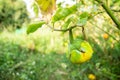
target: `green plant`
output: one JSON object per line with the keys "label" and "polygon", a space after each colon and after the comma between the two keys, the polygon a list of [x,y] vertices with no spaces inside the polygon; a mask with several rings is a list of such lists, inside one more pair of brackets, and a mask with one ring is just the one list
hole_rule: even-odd
{"label": "green plant", "polygon": [[[95,16],[99,14],[99,12],[97,11],[82,11],[81,8],[83,6],[85,6],[89,4],[85,3],[86,1],[81,0],[83,1],[81,1],[79,0],[75,2],[77,3],[71,6],[61,7],[63,6],[58,6],[56,11],[54,15],[50,18],[52,19],[50,20],[45,21],[44,19],[44,23],[41,25],[42,24],[38,25],[41,27],[44,24],[49,27],[53,30],[56,31],[60,31],[64,33],[69,32],[69,47],[71,44],[74,48],[76,46],[73,44],[74,40],[75,40],[73,36],[76,31],[74,30],[77,28],[81,28],[81,30],[83,38],[79,38],[82,40],[86,40],[87,42],[87,39],[85,31],[85,26],[88,24],[86,23],[91,21],[89,20],[92,20]],[[109,8],[106,3],[107,3],[107,1],[95,0],[96,1],[91,0],[89,1],[91,5],[102,5],[103,9],[105,9],[106,12],[116,25],[117,28],[120,29],[120,24],[118,20],[117,19],[113,13],[112,15],[112,10],[110,9]],[[28,27],[27,33],[31,33],[33,32],[37,29],[34,28],[36,27],[38,28],[36,24],[32,23],[34,24],[30,24]],[[42,3],[40,3],[40,0],[38,0],[34,3],[36,3],[37,6],[38,4],[38,10],[40,7],[41,11],[43,10],[41,8],[45,8],[46,10],[49,9],[45,7],[47,6],[41,6]],[[70,46],[69,54],[67,55],[72,55],[71,52],[72,51]],[[56,29],[58,26],[59,28],[59,24],[61,25],[60,28],[61,29]],[[49,1],[49,0],[45,2],[48,3],[49,3]],[[33,30],[34,30],[34,31],[30,31],[30,29]],[[114,4],[114,2],[111,3]],[[80,37],[82,36],[80,35],[79,35]],[[75,52],[76,51],[72,52],[75,53]],[[80,43],[79,46],[81,45]],[[73,61],[72,58],[71,60]],[[75,44],[77,44],[76,42]],[[96,3],[97,2],[99,3]]]}

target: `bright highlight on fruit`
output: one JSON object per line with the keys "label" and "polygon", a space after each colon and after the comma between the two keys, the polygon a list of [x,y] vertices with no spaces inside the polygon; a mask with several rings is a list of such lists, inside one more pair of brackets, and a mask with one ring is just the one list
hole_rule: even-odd
{"label": "bright highlight on fruit", "polygon": [[90,44],[86,41],[76,41],[78,42],[75,41],[71,47],[70,56],[70,60],[72,63],[76,63],[77,64],[82,63],[87,61],[92,57],[93,51],[93,50]]}

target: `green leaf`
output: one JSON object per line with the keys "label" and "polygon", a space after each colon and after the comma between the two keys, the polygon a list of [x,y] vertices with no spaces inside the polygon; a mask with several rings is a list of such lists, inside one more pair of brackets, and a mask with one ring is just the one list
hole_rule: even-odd
{"label": "green leaf", "polygon": [[76,38],[76,40],[75,38],[73,42],[70,46],[71,51],[72,50],[81,48],[80,47],[80,44],[84,41],[82,39],[78,38]]}
{"label": "green leaf", "polygon": [[89,13],[87,12],[83,12],[80,16],[80,18],[85,18],[89,16]]}
{"label": "green leaf", "polygon": [[72,50],[76,50],[74,49],[78,50],[82,49],[83,50],[87,50],[87,52],[91,52],[92,53],[93,52],[92,49],[91,45],[86,41],[81,39],[79,36],[78,38],[74,39],[73,43],[70,45],[70,49]]}
{"label": "green leaf", "polygon": [[81,26],[86,24],[87,20],[87,18],[83,18],[78,20],[77,25]]}
{"label": "green leaf", "polygon": [[77,7],[78,6],[74,5],[68,8],[64,8],[60,7],[56,12],[52,18],[52,22],[55,23],[57,21],[64,19],[71,14],[72,14],[77,11]]}
{"label": "green leaf", "polygon": [[35,11],[36,16],[38,16],[39,10],[39,9],[36,3],[33,3],[32,8],[33,6],[34,13]]}
{"label": "green leaf", "polygon": [[81,52],[77,50],[72,50],[71,53],[70,59],[72,63],[79,63],[81,58]]}
{"label": "green leaf", "polygon": [[68,21],[65,21],[65,22],[62,27],[64,28],[62,29],[67,29],[68,28],[70,23],[71,23],[73,17],[71,17],[66,20]]}
{"label": "green leaf", "polygon": [[81,26],[86,24],[87,20],[88,20],[89,14],[87,12],[83,12],[79,17],[78,20],[77,25]]}
{"label": "green leaf", "polygon": [[27,30],[27,34],[34,32],[39,28],[42,27],[43,23],[44,24],[46,23],[43,21],[39,21],[41,22],[36,22],[29,24]]}

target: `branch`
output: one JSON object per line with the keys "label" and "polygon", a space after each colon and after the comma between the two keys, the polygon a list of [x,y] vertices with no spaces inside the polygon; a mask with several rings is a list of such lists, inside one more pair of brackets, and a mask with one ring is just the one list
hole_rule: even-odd
{"label": "branch", "polygon": [[112,11],[103,3],[102,4],[101,0],[95,0],[99,3],[100,3],[107,13],[111,18],[113,21],[117,26],[116,26],[119,30],[120,28],[120,23],[114,15]]}
{"label": "branch", "polygon": [[46,24],[48,27],[55,31],[61,31],[65,32],[70,30],[76,27],[79,27],[76,25],[72,26],[66,29],[56,29],[51,26],[48,24]]}

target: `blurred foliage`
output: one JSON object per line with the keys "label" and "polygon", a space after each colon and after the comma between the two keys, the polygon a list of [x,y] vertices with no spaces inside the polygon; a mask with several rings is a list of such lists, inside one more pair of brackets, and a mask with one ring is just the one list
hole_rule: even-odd
{"label": "blurred foliage", "polygon": [[[61,33],[53,31],[46,26],[42,27],[32,34],[26,35],[25,30],[26,32],[26,28],[22,28],[11,33],[4,30],[0,35],[0,80],[90,80],[94,79],[99,80],[120,80],[120,31],[114,27],[116,26],[114,23],[110,18],[104,11],[103,8],[99,7],[99,4],[97,3],[94,4],[94,0],[80,0],[81,2],[78,6],[82,6],[79,8],[81,16],[80,17],[78,17],[84,21],[78,21],[79,24],[84,24],[85,31],[86,35],[88,41],[92,47],[94,52],[92,58],[88,61],[84,63],[80,64],[73,64],[66,58],[66,54],[65,54],[68,48],[68,33],[61,34]],[[81,27],[79,27],[73,30],[74,34],[73,33],[74,38],[78,37],[78,36],[82,39],[84,38]],[[69,27],[70,21],[75,22],[76,16],[72,15],[69,15],[71,16],[64,20],[68,23],[64,24],[63,24],[65,29]],[[111,9],[119,9],[120,1],[118,0],[111,0],[112,1],[111,5]],[[61,29],[61,26],[60,28],[58,27],[62,24],[62,20],[61,22],[57,24],[53,27]],[[120,19],[119,15],[120,13],[118,12],[114,12],[115,16],[119,19]],[[83,12],[85,12],[85,15],[82,15]],[[91,18],[90,20],[86,21],[86,19],[88,19]],[[105,0],[104,2],[105,2],[110,0]]]}
{"label": "blurred foliage", "polygon": [[28,21],[29,21],[28,15],[27,12],[26,7],[23,1],[21,0],[0,0],[0,30],[4,30],[3,29],[11,26],[13,29],[20,28],[21,28],[22,24]]}
{"label": "blurred foliage", "polygon": [[[7,32],[5,31],[4,33],[0,34],[0,80],[89,80],[93,78],[96,78],[96,80],[119,80],[120,78],[120,61],[120,53],[119,55],[120,49],[120,43],[116,41],[109,36],[108,37],[107,39],[102,36],[97,37],[99,40],[92,38],[87,39],[93,48],[94,52],[92,59],[87,62],[77,65],[79,64],[73,64],[66,58],[66,54],[64,54],[66,49],[66,46],[60,44],[64,44],[63,39],[63,35],[61,36],[54,32],[48,31],[44,29],[41,28],[38,34],[37,33],[37,32],[28,36],[24,34],[13,33]],[[54,46],[52,45],[50,40],[54,39]],[[45,35],[44,31],[47,31]],[[34,46],[34,48],[32,44],[36,44]],[[37,35],[41,34],[41,36]],[[59,40],[58,38],[59,35]]]}

